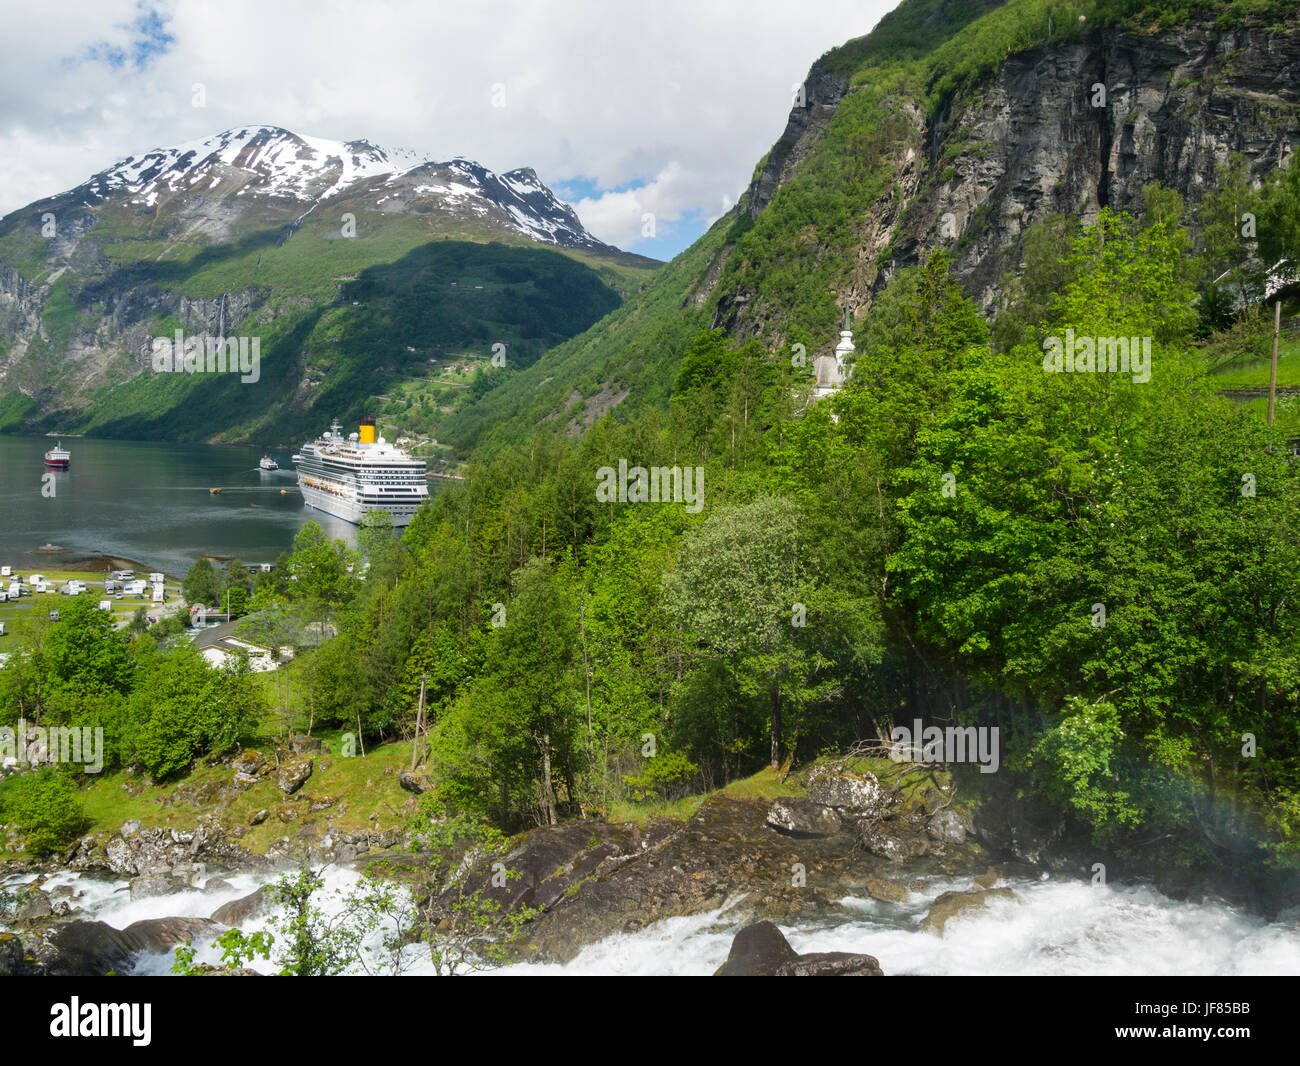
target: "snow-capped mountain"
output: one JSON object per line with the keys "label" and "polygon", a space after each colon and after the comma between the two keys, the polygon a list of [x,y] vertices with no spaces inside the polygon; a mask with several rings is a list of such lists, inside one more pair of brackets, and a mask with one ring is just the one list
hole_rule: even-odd
{"label": "snow-capped mountain", "polygon": [[[517,368],[591,325],[660,264],[600,243],[529,168],[498,174],[466,158],[440,162],[362,141],[331,141],[253,124],[126,159],[71,189],[0,217],[0,396],[21,395],[26,427],[154,438],[171,433],[307,433],[408,377],[422,379],[442,360],[486,358],[493,343],[506,343]],[[231,395],[227,410],[212,399],[224,385],[197,376],[182,388],[154,378],[149,353],[164,324],[189,336],[261,336],[268,386]]]}
{"label": "snow-capped mountain", "polygon": [[608,247],[588,233],[572,209],[556,198],[530,167],[498,175],[473,161],[457,158],[445,163],[418,159],[410,152],[389,152],[365,140],[340,142],[297,134],[275,126],[241,126],[203,139],[134,156],[94,176],[68,195],[91,207],[111,199],[142,212],[174,214],[194,218],[196,205],[222,204],[222,212],[203,211],[213,236],[222,236],[219,217],[231,218],[231,208],[252,200],[268,208],[288,208],[300,215],[337,203],[386,213],[439,211],[511,229],[537,241],[564,247],[604,250]]}

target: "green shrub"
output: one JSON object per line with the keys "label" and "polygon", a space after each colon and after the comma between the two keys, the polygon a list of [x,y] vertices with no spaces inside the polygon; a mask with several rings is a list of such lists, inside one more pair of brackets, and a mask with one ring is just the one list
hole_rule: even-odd
{"label": "green shrub", "polygon": [[79,835],[86,823],[84,807],[72,782],[50,767],[36,772],[17,775],[7,782],[0,797],[0,806],[7,820],[17,825],[26,838],[26,849],[35,856],[42,856],[67,848]]}

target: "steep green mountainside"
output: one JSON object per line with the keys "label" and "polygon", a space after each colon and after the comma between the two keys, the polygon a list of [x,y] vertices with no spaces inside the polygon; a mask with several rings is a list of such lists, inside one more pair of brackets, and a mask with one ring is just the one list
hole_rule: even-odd
{"label": "steep green mountainside", "polygon": [[[134,438],[207,439],[217,428],[287,443],[322,429],[322,417],[352,421],[384,404],[383,391],[391,386],[441,384],[453,363],[477,362],[500,343],[504,357],[524,364],[618,306],[618,296],[594,271],[570,257],[547,249],[448,240],[418,245],[395,261],[365,268],[352,280],[342,281],[337,297],[326,303],[309,302],[300,311],[288,306],[261,334],[261,374],[256,382],[244,383],[235,374],[141,374],[97,393],[76,426],[92,435]],[[403,408],[385,409],[389,431],[427,427]],[[156,331],[164,336],[181,324],[175,317],[158,321]]]}
{"label": "steep green mountainside", "polygon": [[[172,439],[254,439],[283,444],[336,418],[372,413],[393,386],[413,387],[423,406],[386,411],[394,431],[436,432],[438,418],[470,397],[465,388],[420,388],[427,378],[467,378],[503,343],[507,367],[519,369],[612,310],[660,264],[596,242],[529,169],[498,176],[466,160],[403,168],[370,146],[306,140],[274,127],[252,127],[121,163],[80,187],[0,219],[0,428]],[[257,339],[261,362],[258,380],[244,384],[220,374],[156,374],[150,361],[155,337],[173,338],[179,329],[184,337]]]}
{"label": "steep green mountainside", "polygon": [[[1007,278],[1023,271],[1025,231],[1058,214],[1087,223],[1104,207],[1141,212],[1144,190],[1158,183],[1176,190],[1193,206],[1202,200],[1231,154],[1240,152],[1255,183],[1286,162],[1300,137],[1300,24],[1294,4],[1277,0],[1242,0],[1227,5],[1190,0],[995,0],[981,3],[906,0],[869,35],[829,52],[813,65],[782,136],[756,169],[750,187],[734,209],[617,312],[504,383],[481,402],[451,416],[441,435],[460,445],[520,438],[542,421],[575,433],[611,407],[624,416],[667,396],[686,342],[700,330],[718,327],[737,340],[758,339],[770,350],[812,357],[830,351],[846,309],[860,329],[896,271],[946,247],[965,287],[991,313]],[[1105,87],[1105,103],[1095,107],[1097,85]]]}

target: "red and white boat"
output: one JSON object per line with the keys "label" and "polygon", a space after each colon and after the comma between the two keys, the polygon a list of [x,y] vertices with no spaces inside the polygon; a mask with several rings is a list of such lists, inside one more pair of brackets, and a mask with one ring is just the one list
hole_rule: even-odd
{"label": "red and white boat", "polygon": [[44,456],[44,466],[57,469],[69,469],[70,463],[70,452],[62,448],[61,441],[55,448],[47,451]]}

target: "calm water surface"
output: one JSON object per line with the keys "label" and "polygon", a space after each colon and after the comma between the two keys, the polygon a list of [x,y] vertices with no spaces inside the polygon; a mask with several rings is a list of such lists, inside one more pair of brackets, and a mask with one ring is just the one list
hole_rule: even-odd
{"label": "calm water surface", "polygon": [[[53,472],[54,497],[42,496],[43,454],[57,442],[54,438],[0,435],[0,563],[24,570],[57,568],[61,559],[69,561],[97,553],[122,557],[181,577],[198,556],[238,557],[246,562],[271,562],[291,546],[295,533],[307,520],[317,521],[329,536],[354,544],[357,527],[304,506],[288,452],[271,453],[283,469],[268,473],[257,468],[263,451],[245,446],[153,443],[66,438],[61,442],[71,453],[70,470]],[[62,555],[29,554],[48,542],[66,549]],[[209,495],[212,487],[221,487],[221,495]]]}

